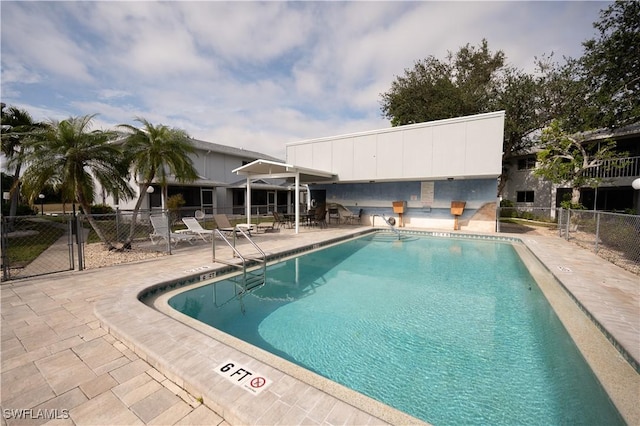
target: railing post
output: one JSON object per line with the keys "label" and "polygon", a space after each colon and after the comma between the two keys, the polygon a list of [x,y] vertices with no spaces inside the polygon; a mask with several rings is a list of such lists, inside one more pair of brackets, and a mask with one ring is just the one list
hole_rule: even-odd
{"label": "railing post", "polygon": [[567,242],[569,239],[570,220],[571,218],[571,209],[567,209],[567,219],[566,224],[565,235]]}
{"label": "railing post", "polygon": [[562,237],[562,226],[563,212],[564,210],[561,206],[559,210],[558,221],[558,227],[559,237]]}
{"label": "railing post", "polygon": [[172,254],[171,249],[171,222],[170,215],[168,210],[164,210],[164,215],[166,219],[167,225],[167,238],[168,252],[170,256]]}
{"label": "railing post", "polygon": [[218,230],[213,230],[215,231],[211,234],[212,240],[212,258],[213,262],[215,262],[216,256],[216,231]]}
{"label": "railing post", "polygon": [[120,215],[119,206],[116,206],[115,218],[116,230],[116,241],[120,242],[121,241],[119,229],[119,217]]}
{"label": "railing post", "polygon": [[594,252],[597,253],[599,249],[598,244],[599,238],[600,220],[601,214],[598,212],[596,215],[596,230],[595,237]]}
{"label": "railing post", "polygon": [[84,229],[82,225],[82,220],[83,216],[81,214],[76,216],[74,213],[74,218],[76,225],[76,240],[78,255],[78,267],[81,272],[84,268],[84,261],[82,251],[82,246],[84,234]]}
{"label": "railing post", "polygon": [[[232,238],[233,243],[233,247],[235,250],[236,244],[237,233],[236,230],[235,225],[234,224],[233,231],[233,240]],[[236,257],[236,253],[234,249],[233,257]]]}
{"label": "railing post", "polygon": [[9,278],[9,269],[7,252],[8,244],[8,235],[7,237],[8,229],[8,222],[5,217],[1,217],[0,219],[2,223],[0,241],[0,249],[2,265],[2,281],[7,281]]}
{"label": "railing post", "polygon": [[68,238],[68,245],[69,255],[70,269],[75,271],[74,238],[75,237],[74,230],[74,225],[73,221],[76,219],[73,217],[68,217],[67,219],[68,233],[69,237]]}

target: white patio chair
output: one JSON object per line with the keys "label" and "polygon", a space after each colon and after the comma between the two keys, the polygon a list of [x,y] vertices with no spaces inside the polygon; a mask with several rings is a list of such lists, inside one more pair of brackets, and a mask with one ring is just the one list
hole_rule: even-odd
{"label": "white patio chair", "polygon": [[153,233],[150,234],[150,239],[153,244],[157,244],[161,239],[176,247],[180,241],[186,241],[190,244],[193,244],[194,235],[170,232],[166,216],[150,216],[150,220],[153,227]]}
{"label": "white patio chair", "polygon": [[189,232],[193,234],[197,235],[205,241],[207,241],[207,237],[213,235],[213,230],[206,229],[202,227],[195,217],[186,217],[182,219],[183,223],[187,226]]}

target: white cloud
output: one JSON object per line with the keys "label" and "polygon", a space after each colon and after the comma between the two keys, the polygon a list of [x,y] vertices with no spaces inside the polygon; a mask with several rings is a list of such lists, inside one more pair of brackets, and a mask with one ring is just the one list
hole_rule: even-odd
{"label": "white cloud", "polygon": [[18,68],[29,70],[31,75],[54,74],[78,81],[90,82],[92,79],[86,63],[83,50],[61,17],[55,13],[55,4],[37,4],[25,3],[22,8],[2,6],[2,47],[3,62],[14,63]]}
{"label": "white cloud", "polygon": [[476,46],[485,37],[492,51],[503,50],[511,64],[533,71],[533,58],[555,50],[557,57],[581,55],[581,42],[593,34],[592,23],[607,3],[583,2],[208,2],[2,2],[2,101],[28,109],[34,117],[53,118],[99,113],[95,121],[104,127],[133,122],[135,116],[186,130],[194,137],[284,157],[284,143],[389,126],[380,114],[380,94],[388,89],[394,79],[417,61],[431,55],[440,58],[468,43]]}

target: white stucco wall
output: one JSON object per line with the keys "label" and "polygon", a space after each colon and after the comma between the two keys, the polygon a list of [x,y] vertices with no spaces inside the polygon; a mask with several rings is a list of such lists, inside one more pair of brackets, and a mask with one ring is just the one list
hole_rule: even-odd
{"label": "white stucco wall", "polygon": [[303,167],[328,171],[337,174],[341,182],[442,179],[453,178],[487,178],[500,176],[503,141],[504,111],[389,128],[380,130],[290,143],[286,145],[287,163]]}

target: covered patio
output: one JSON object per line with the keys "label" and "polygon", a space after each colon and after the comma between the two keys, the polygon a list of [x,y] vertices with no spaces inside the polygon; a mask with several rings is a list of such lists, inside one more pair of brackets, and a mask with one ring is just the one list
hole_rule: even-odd
{"label": "covered patio", "polygon": [[251,224],[251,183],[257,179],[281,178],[282,179],[293,180],[295,198],[294,202],[295,210],[295,234],[299,233],[300,211],[300,189],[302,184],[323,183],[330,182],[337,179],[336,175],[330,172],[319,170],[295,166],[290,164],[267,160],[259,159],[233,170],[234,173],[246,176],[246,214],[247,224]]}

